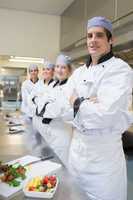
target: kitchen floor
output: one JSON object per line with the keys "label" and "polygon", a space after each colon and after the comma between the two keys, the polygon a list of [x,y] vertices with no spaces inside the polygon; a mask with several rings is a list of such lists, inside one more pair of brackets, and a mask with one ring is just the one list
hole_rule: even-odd
{"label": "kitchen floor", "polygon": [[[16,134],[12,134],[12,135],[8,133],[8,128],[5,121],[3,112],[0,112],[0,160],[4,161],[5,162],[22,156],[27,154],[27,150],[24,145],[23,134],[21,133]],[[127,160],[127,164],[128,178],[128,200],[132,200],[133,198],[133,152],[130,156],[126,156]],[[133,128],[129,129],[132,130],[132,129]]]}

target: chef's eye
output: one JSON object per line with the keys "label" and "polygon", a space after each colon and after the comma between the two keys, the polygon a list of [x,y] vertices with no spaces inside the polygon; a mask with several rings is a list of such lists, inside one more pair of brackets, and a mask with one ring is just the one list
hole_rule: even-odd
{"label": "chef's eye", "polygon": [[102,32],[97,32],[96,35],[97,38],[103,38],[105,34]]}
{"label": "chef's eye", "polygon": [[93,34],[92,33],[88,33],[87,36],[87,38],[92,38],[93,36]]}
{"label": "chef's eye", "polygon": [[66,66],[62,66],[62,69],[66,69],[67,67]]}

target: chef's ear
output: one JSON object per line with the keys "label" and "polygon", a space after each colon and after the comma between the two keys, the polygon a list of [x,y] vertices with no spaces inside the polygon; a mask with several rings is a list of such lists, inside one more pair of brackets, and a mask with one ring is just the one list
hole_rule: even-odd
{"label": "chef's ear", "polygon": [[114,36],[113,38],[112,36],[109,40],[109,44],[112,45],[114,44],[115,40]]}

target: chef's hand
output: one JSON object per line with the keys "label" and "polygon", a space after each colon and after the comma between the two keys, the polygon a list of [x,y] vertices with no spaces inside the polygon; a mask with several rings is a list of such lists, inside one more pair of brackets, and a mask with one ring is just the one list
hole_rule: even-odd
{"label": "chef's hand", "polygon": [[77,95],[72,95],[69,100],[71,106],[73,106],[73,105],[75,101],[78,97]]}
{"label": "chef's hand", "polygon": [[[69,101],[72,106],[73,106],[73,105],[75,101],[78,97],[79,96],[75,93],[72,93],[74,94],[70,97]],[[99,102],[97,96],[92,97],[88,98],[89,101],[94,103],[98,103]]]}
{"label": "chef's hand", "polygon": [[76,99],[79,97],[75,89],[74,89],[72,94],[70,98],[69,99],[70,104],[73,108],[73,105]]}
{"label": "chef's hand", "polygon": [[94,103],[98,103],[98,100],[96,96],[95,97],[91,97],[90,96],[89,101]]}

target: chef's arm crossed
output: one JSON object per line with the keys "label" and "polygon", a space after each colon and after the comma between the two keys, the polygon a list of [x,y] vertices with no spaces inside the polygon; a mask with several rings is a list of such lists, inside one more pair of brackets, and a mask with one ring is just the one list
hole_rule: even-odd
{"label": "chef's arm crossed", "polygon": [[[84,128],[88,129],[99,128],[107,128],[111,126],[113,126],[114,120],[118,120],[121,115],[122,111],[123,113],[123,109],[126,105],[128,108],[128,103],[126,97],[129,93],[130,96],[131,90],[130,91],[131,85],[130,86],[131,81],[130,70],[126,69],[121,66],[121,70],[117,72],[115,69],[110,71],[106,76],[106,77],[99,88],[97,92],[97,96],[93,97],[89,97],[82,100],[79,106],[79,108],[76,114],[75,119],[76,121],[76,118],[80,119],[80,122]],[[74,95],[70,97],[70,102],[73,106],[78,97]]]}

